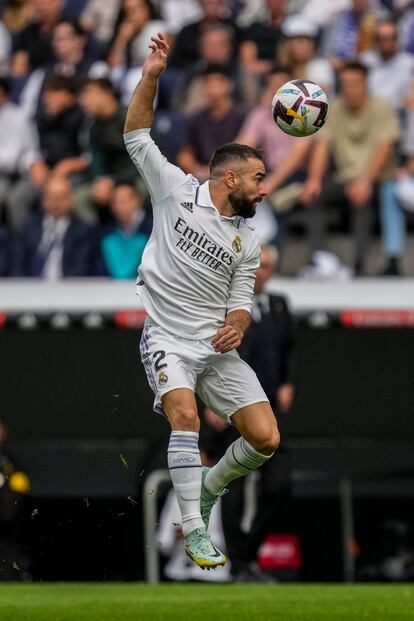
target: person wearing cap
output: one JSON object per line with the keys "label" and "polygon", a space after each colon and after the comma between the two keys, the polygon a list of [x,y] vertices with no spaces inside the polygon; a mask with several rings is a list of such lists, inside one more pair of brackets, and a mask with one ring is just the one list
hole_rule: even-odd
{"label": "person wearing cap", "polygon": [[321,86],[328,94],[334,92],[335,84],[335,77],[333,69],[329,61],[317,55],[317,39],[319,32],[317,24],[303,15],[299,14],[288,16],[282,27],[282,31],[286,38],[285,42],[281,45],[279,60],[284,64],[290,67],[291,73],[294,79],[307,79],[315,82]]}

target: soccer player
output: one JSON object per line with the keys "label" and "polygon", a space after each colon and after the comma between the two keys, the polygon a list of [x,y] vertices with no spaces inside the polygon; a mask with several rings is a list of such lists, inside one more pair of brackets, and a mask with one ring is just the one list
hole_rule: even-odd
{"label": "soccer player", "polygon": [[[186,553],[200,567],[209,569],[225,563],[226,557],[212,542],[207,531],[211,509],[230,481],[247,474],[267,461],[280,443],[277,424],[265,393],[253,371],[236,352],[249,325],[255,275],[259,262],[260,249],[257,236],[245,221],[254,215],[257,203],[266,195],[261,187],[266,173],[260,152],[245,145],[227,143],[216,150],[210,162],[211,178],[201,185],[195,178],[169,163],[161,154],[150,136],[158,79],[166,66],[169,48],[163,35],[159,34],[150,44],[151,52],[144,64],[142,77],[132,97],[125,124],[125,141],[128,152],[148,187],[152,201],[154,216],[153,232],[144,252],[137,280],[137,291],[148,313],[143,332],[140,348],[149,383],[155,394],[154,410],[165,414],[172,428],[168,451],[168,464],[181,512]],[[194,393],[215,413],[236,426],[241,435],[228,449],[222,459],[212,469],[202,468],[198,445],[199,421]]]}

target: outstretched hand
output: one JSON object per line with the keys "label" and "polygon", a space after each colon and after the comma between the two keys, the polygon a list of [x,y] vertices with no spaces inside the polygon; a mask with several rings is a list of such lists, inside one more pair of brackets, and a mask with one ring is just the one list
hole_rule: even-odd
{"label": "outstretched hand", "polygon": [[147,58],[143,67],[143,76],[147,75],[156,78],[158,78],[165,69],[169,52],[169,46],[166,41],[164,35],[158,32],[158,36],[151,37],[152,43],[148,45],[152,52]]}

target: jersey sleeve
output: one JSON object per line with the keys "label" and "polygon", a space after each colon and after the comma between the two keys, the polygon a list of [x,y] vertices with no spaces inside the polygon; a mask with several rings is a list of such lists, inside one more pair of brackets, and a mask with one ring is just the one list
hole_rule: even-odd
{"label": "jersey sleeve", "polygon": [[139,171],[148,189],[154,204],[158,203],[168,196],[175,189],[187,180],[187,175],[179,168],[170,163],[162,154],[150,135],[150,129],[145,128],[130,132],[124,135],[124,139],[127,150],[133,162]]}
{"label": "jersey sleeve", "polygon": [[231,280],[227,308],[228,313],[235,310],[245,310],[251,313],[254,287],[257,270],[260,264],[260,247],[258,238],[255,236],[246,255],[239,264],[236,269]]}

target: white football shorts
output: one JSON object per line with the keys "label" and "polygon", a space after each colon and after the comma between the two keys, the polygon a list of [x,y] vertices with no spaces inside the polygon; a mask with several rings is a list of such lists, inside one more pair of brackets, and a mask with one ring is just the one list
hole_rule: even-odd
{"label": "white football shorts", "polygon": [[200,340],[191,340],[176,336],[166,331],[148,316],[145,322],[140,344],[141,358],[145,368],[149,384],[155,394],[154,407],[155,412],[162,413],[162,396],[172,390],[180,388],[189,388],[199,396],[206,406],[228,422],[231,422],[231,416],[241,408],[260,402],[268,402],[268,399],[255,373],[247,363],[242,360],[236,350],[225,353],[216,353],[211,344],[211,338]]}

